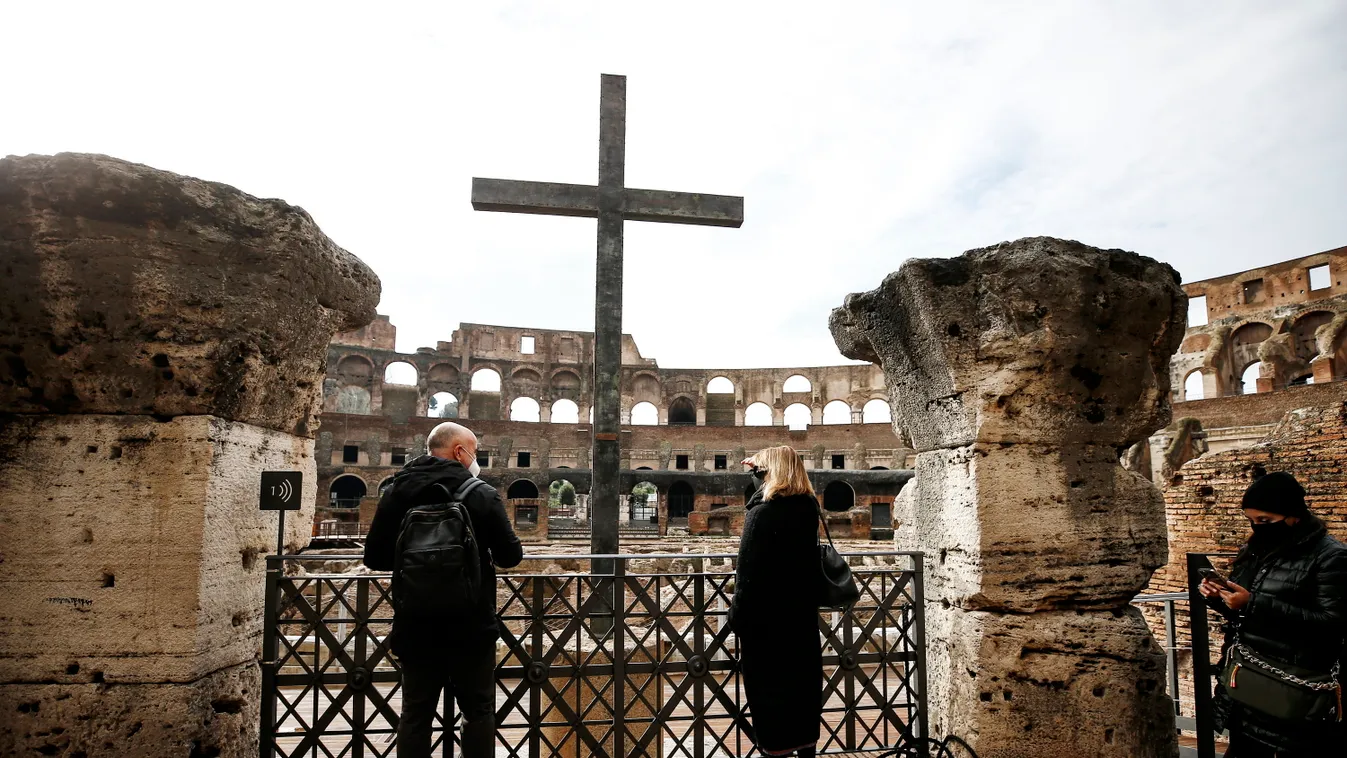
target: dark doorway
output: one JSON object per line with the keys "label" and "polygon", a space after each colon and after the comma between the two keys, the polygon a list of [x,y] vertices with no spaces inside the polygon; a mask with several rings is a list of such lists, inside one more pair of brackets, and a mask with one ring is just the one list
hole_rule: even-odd
{"label": "dark doorway", "polygon": [[684,482],[676,482],[670,488],[668,498],[668,510],[669,518],[687,518],[693,509],[694,499],[694,493],[692,487]]}
{"label": "dark doorway", "polygon": [[678,398],[669,406],[668,425],[696,425],[696,411],[692,402],[686,398]]}
{"label": "dark doorway", "polygon": [[535,499],[539,498],[539,488],[530,480],[521,479],[511,484],[507,491],[507,498],[512,499]]}
{"label": "dark doorway", "polygon": [[892,504],[887,502],[873,502],[871,505],[871,522],[872,528],[887,529],[892,528]]}
{"label": "dark doorway", "polygon": [[330,502],[332,507],[351,508],[358,507],[361,499],[367,494],[367,487],[362,479],[352,475],[343,475],[334,480],[330,487]]}
{"label": "dark doorway", "polygon": [[632,492],[629,496],[629,518],[632,523],[658,523],[657,496],[658,491],[656,486],[649,482],[640,482],[634,487]]}
{"label": "dark doorway", "polygon": [[854,491],[846,482],[836,481],[827,486],[824,492],[824,506],[826,510],[833,512],[846,512],[854,505]]}

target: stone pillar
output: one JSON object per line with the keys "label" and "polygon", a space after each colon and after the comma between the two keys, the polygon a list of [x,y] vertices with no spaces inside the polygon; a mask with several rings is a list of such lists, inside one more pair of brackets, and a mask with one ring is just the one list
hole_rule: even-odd
{"label": "stone pillar", "polygon": [[1128,604],[1167,557],[1163,499],[1152,483],[1118,465],[1119,451],[1170,421],[1168,361],[1185,333],[1186,298],[1171,267],[1138,255],[1048,238],[1031,238],[973,251],[953,259],[909,260],[876,291],[852,295],[831,315],[831,332],[844,355],[881,364],[894,400],[896,430],[906,428],[917,451],[916,477],[895,504],[901,545],[926,551],[930,702],[933,733],[958,734],[987,758],[1159,758],[1176,754],[1172,704],[1165,696],[1165,661],[1139,612]]}
{"label": "stone pillar", "polygon": [[315,500],[314,440],[327,346],[334,333],[371,322],[380,287],[372,271],[325,236],[304,211],[280,200],[259,200],[226,185],[205,182],[101,156],[66,154],[0,159],[0,338],[0,597],[0,754],[107,756],[257,755],[265,555],[275,549],[277,514],[258,510],[259,473],[265,469],[298,469],[304,474],[300,511],[286,519],[287,550],[307,544]]}

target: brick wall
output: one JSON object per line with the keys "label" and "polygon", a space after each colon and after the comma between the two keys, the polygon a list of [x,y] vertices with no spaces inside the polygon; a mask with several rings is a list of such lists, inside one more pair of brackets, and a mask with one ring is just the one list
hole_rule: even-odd
{"label": "brick wall", "polygon": [[1322,406],[1347,401],[1347,381],[1337,381],[1332,383],[1295,386],[1266,393],[1232,396],[1176,403],[1173,412],[1174,418],[1192,417],[1201,421],[1205,430],[1276,423],[1291,410],[1314,406]]}

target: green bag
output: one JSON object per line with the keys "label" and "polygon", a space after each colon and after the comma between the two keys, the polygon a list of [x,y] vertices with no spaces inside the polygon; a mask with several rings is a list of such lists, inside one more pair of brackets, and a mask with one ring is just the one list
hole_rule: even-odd
{"label": "green bag", "polygon": [[1237,635],[1227,653],[1220,675],[1220,683],[1233,700],[1271,717],[1292,722],[1332,720],[1343,721],[1342,688],[1339,679],[1340,663],[1335,663],[1331,673],[1319,672],[1276,660],[1255,652],[1239,641]]}

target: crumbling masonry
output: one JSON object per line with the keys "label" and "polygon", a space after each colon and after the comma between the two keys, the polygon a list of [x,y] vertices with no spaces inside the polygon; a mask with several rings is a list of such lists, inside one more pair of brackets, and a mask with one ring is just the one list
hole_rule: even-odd
{"label": "crumbling masonry", "polygon": [[304,211],[278,200],[260,200],[227,187],[101,156],[63,154],[0,159],[0,598],[0,754],[94,756],[243,756],[256,755],[265,554],[275,548],[276,514],[257,511],[259,473],[266,468],[304,471],[306,509],[288,523],[287,541],[293,549],[307,543],[314,493],[313,435],[328,343],[334,333],[370,322],[380,290],[373,272],[326,237]]}
{"label": "crumbling masonry", "polygon": [[1163,654],[1131,600],[1167,558],[1163,498],[1149,481],[1119,466],[1119,453],[1170,421],[1169,360],[1183,338],[1186,301],[1173,268],[1139,255],[1048,238],[1032,238],[981,249],[948,260],[910,260],[872,292],[853,295],[830,318],[833,336],[844,355],[881,364],[891,393],[896,425],[908,431],[917,453],[916,477],[895,503],[899,546],[927,552],[930,703],[936,731],[964,735],[983,758],[1168,757],[1175,753],[1172,705],[1165,699]]}

